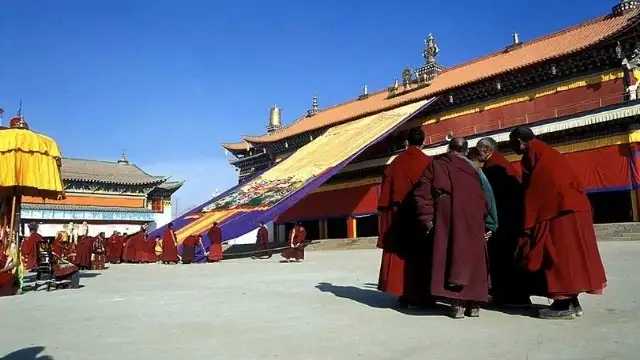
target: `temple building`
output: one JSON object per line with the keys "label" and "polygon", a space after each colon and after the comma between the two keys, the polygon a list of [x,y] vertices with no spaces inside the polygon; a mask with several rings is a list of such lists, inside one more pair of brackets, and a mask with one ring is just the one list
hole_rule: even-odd
{"label": "temple building", "polygon": [[147,173],[134,164],[130,163],[123,153],[120,159],[114,162],[68,158],[63,158],[61,170],[66,196],[64,200],[55,201],[24,197],[21,213],[21,221],[25,226],[31,222],[39,222],[39,233],[44,236],[54,236],[66,224],[73,223],[77,225],[87,221],[90,236],[94,236],[103,231],[108,235],[115,230],[124,233],[138,232],[140,224],[149,223],[151,228],[159,227],[169,222],[172,217],[171,196],[183,185],[183,181],[170,181],[168,176],[154,176]]}
{"label": "temple building", "polygon": [[310,109],[290,125],[283,125],[280,108],[273,106],[266,134],[258,136],[244,136],[241,142],[223,144],[224,149],[233,155],[232,165],[239,170],[239,184],[250,183],[266,170],[276,168],[287,159],[297,159],[300,152],[319,141],[324,141],[326,151],[343,146],[346,142],[332,144],[327,134],[346,124],[361,121],[384,121],[392,111],[415,104],[417,109],[407,120],[359,150],[329,178],[315,183],[315,188],[282,210],[264,213],[275,216],[276,237],[281,240],[293,221],[303,221],[310,239],[349,238],[377,235],[376,205],[379,185],[385,166],[404,148],[407,130],[421,125],[427,138],[423,151],[431,156],[446,152],[447,136],[464,136],[472,147],[480,139],[489,135],[498,141],[510,160],[517,164],[519,157],[506,148],[509,132],[517,125],[529,125],[539,137],[565,155],[588,189],[596,223],[639,221],[640,185],[640,129],[638,122],[640,111],[639,88],[640,80],[640,1],[622,0],[603,16],[536,39],[526,40],[526,35],[513,34],[503,49],[457,66],[445,67],[436,60],[440,50],[434,35],[428,35],[424,45],[424,63],[416,69],[403,68],[387,89],[370,93],[365,85],[359,97],[339,105],[321,109],[318,97],[313,97]]}

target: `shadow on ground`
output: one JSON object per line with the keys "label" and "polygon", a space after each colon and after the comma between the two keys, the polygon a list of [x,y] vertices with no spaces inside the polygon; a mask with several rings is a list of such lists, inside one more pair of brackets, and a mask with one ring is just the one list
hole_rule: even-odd
{"label": "shadow on ground", "polygon": [[53,360],[53,357],[46,355],[40,355],[45,349],[45,347],[37,346],[31,347],[22,349],[15,351],[0,358],[0,360]]}

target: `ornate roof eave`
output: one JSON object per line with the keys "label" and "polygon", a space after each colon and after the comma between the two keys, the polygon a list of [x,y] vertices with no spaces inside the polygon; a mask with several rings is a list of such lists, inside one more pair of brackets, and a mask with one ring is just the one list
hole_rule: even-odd
{"label": "ornate roof eave", "polygon": [[[562,36],[579,30],[588,26],[594,26],[593,31],[600,30],[601,32],[579,46],[530,59],[523,60],[518,64],[510,66],[503,66],[503,69],[492,71],[479,75],[473,72],[476,77],[470,75],[468,79],[437,87],[438,78],[430,85],[417,89],[413,88],[405,90],[400,89],[395,96],[388,98],[388,88],[371,94],[367,98],[360,100],[354,100],[323,110],[311,117],[304,117],[274,133],[257,136],[242,136],[245,141],[255,146],[285,141],[302,134],[369,116],[449,92],[473,84],[493,79],[508,73],[556,59],[575,54],[607,41],[636,25],[640,22],[638,9],[623,15],[607,15],[581,23],[563,30],[552,33],[530,41],[524,42],[518,48],[511,51],[502,50],[488,55],[444,70],[440,76],[441,77],[448,73],[457,72],[466,67],[470,67],[483,61],[509,53],[514,54],[522,49],[526,49],[530,46],[546,41],[553,41]],[[363,104],[369,102],[373,105],[362,111],[347,111],[348,115],[332,117],[328,114],[321,120],[323,113],[327,113],[332,109],[346,106],[356,102]],[[615,18],[625,16],[626,23],[615,25],[606,25],[614,28],[612,30],[603,25],[596,29],[596,25],[601,22],[615,22]],[[304,119],[315,119],[307,121],[304,126],[295,126]],[[436,89],[430,90],[434,85]],[[301,129],[292,129],[297,127]]]}
{"label": "ornate roof eave", "polygon": [[156,179],[147,181],[137,182],[129,182],[115,181],[101,180],[85,179],[79,178],[63,177],[63,181],[67,181],[68,182],[72,181],[77,182],[83,182],[101,184],[129,185],[130,186],[153,185],[158,185],[163,183],[167,181],[170,177],[159,177]]}
{"label": "ornate roof eave", "polygon": [[242,142],[234,143],[221,143],[221,146],[225,149],[232,152],[248,151],[252,146],[251,144],[244,141]]}

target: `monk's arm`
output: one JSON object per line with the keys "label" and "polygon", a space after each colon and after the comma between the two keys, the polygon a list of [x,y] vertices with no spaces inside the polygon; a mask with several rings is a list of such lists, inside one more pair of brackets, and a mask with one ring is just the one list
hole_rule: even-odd
{"label": "monk's arm", "polygon": [[432,194],[433,173],[431,165],[429,166],[420,178],[415,189],[414,194],[416,205],[417,218],[428,232],[433,227],[434,211],[434,200]]}

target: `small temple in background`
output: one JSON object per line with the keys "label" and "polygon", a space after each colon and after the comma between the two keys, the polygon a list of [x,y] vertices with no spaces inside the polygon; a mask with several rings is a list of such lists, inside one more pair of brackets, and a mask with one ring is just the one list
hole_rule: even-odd
{"label": "small temple in background", "polygon": [[94,236],[101,232],[105,232],[107,236],[116,231],[130,234],[138,231],[141,224],[149,222],[151,228],[160,227],[171,221],[172,215],[171,196],[183,185],[183,181],[170,181],[169,176],[158,176],[150,175],[134,164],[130,163],[123,152],[119,160],[113,162],[70,158],[63,158],[61,170],[66,196],[64,200],[44,200],[37,198],[24,197],[21,212],[21,222],[25,228],[31,222],[39,223],[39,233],[43,236],[51,237],[71,223],[77,226],[84,222],[88,223],[89,235]]}
{"label": "small temple in background", "polygon": [[[274,220],[276,239],[281,241],[294,221],[303,221],[309,239],[350,238],[377,235],[378,222],[376,212],[378,189],[385,166],[405,147],[407,130],[421,126],[427,138],[423,151],[431,156],[446,152],[448,136],[463,136],[473,147],[480,138],[490,136],[497,140],[510,160],[517,164],[521,158],[507,149],[508,134],[515,126],[528,125],[540,137],[566,156],[587,187],[596,223],[640,221],[640,129],[638,122],[640,111],[639,89],[640,81],[640,1],[622,0],[603,16],[536,39],[526,40],[526,34],[505,34],[505,47],[483,57],[451,67],[442,66],[436,59],[440,51],[434,35],[426,37],[423,51],[424,63],[416,69],[404,68],[385,90],[370,93],[366,85],[352,101],[322,109],[317,95],[312,98],[310,109],[291,124],[283,125],[281,108],[273,106],[266,134],[258,136],[244,136],[241,142],[221,144],[234,157],[230,162],[239,172],[239,184],[250,182],[266,169],[271,169],[335,127],[428,99],[433,101],[400,127],[370,145],[329,179],[282,212]],[[338,147],[342,144],[327,142],[327,147]]]}

